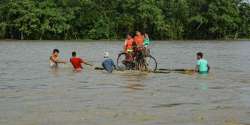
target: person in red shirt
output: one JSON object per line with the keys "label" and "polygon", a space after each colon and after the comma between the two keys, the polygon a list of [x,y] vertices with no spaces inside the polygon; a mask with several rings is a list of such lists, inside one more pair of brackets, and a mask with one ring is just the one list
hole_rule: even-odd
{"label": "person in red shirt", "polygon": [[74,52],[76,51],[72,52],[72,58],[71,56],[70,61],[74,69],[74,71],[78,72],[82,70],[83,69],[82,64],[82,63],[88,65],[92,66],[92,65],[86,62],[82,59],[76,56],[76,52]]}

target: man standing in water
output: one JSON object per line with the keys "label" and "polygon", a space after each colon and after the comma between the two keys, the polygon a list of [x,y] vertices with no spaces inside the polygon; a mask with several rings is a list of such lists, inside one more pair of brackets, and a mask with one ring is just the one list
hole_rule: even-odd
{"label": "man standing in water", "polygon": [[83,63],[84,64],[92,66],[92,65],[86,62],[82,59],[76,56],[76,52],[74,50],[72,53],[72,58],[71,56],[70,61],[73,67],[75,72],[83,71],[82,70],[83,68],[81,64]]}
{"label": "man standing in water", "polygon": [[204,59],[203,58],[203,53],[202,52],[198,52],[197,55],[197,62],[196,66],[195,71],[201,74],[205,74],[209,73],[210,67],[208,64],[208,61]]}
{"label": "man standing in water", "polygon": [[112,73],[115,68],[116,70],[116,67],[113,60],[110,58],[109,57],[109,53],[107,52],[105,52],[104,55],[105,60],[103,61],[102,65],[104,69],[105,70],[110,73]]}
{"label": "man standing in water", "polygon": [[60,51],[58,49],[54,49],[52,55],[50,57],[50,67],[53,68],[57,68],[59,63],[64,63],[65,65],[66,61],[60,60],[59,55]]}

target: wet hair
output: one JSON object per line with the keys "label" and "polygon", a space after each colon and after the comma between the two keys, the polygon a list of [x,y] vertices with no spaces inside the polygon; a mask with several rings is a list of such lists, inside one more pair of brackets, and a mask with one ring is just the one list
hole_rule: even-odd
{"label": "wet hair", "polygon": [[203,53],[202,52],[198,52],[197,55],[197,56],[201,56],[199,57],[203,58]]}
{"label": "wet hair", "polygon": [[75,57],[76,56],[76,52],[74,50],[72,53],[72,57]]}
{"label": "wet hair", "polygon": [[128,35],[132,37],[133,37],[133,34],[131,33],[127,33],[127,37]]}
{"label": "wet hair", "polygon": [[136,31],[135,34],[136,36],[138,32],[140,35],[144,35],[144,32],[140,31]]}
{"label": "wet hair", "polygon": [[57,49],[55,49],[54,48],[53,53],[59,53],[61,52]]}

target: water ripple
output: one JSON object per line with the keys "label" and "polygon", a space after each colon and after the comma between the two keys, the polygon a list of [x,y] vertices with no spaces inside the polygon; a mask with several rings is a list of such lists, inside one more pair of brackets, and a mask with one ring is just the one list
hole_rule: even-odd
{"label": "water ripple", "polygon": [[152,106],[152,108],[162,108],[166,107],[169,108],[183,105],[200,105],[200,103],[173,103],[169,104],[163,104]]}

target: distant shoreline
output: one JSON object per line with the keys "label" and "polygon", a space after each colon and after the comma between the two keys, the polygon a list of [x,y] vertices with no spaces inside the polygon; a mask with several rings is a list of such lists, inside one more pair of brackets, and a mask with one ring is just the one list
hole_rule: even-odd
{"label": "distant shoreline", "polygon": [[[0,39],[0,41],[35,41],[33,42],[38,41],[66,41],[64,42],[68,41],[72,41],[71,42],[75,41],[79,41],[94,42],[101,42],[99,41],[106,42],[110,42],[115,41],[113,42],[119,41],[123,41],[126,39],[109,39],[111,40],[105,39],[96,40],[88,39],[78,39],[66,40],[54,39],[56,40],[51,39],[45,40],[47,39],[41,40],[28,40],[12,39]],[[163,40],[151,40],[154,41],[250,41],[250,37],[249,39],[245,38],[241,39],[187,39],[173,40],[169,39]]]}

